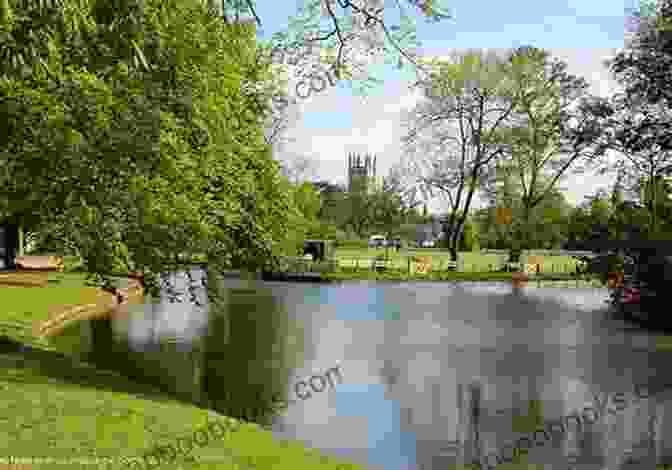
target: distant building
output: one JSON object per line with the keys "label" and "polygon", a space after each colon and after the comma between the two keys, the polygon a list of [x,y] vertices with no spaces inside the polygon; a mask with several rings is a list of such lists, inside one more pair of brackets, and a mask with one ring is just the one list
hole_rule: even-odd
{"label": "distant building", "polygon": [[341,192],[345,192],[345,188],[337,184],[334,184],[327,181],[316,181],[312,183],[313,187],[321,194],[328,193]]}
{"label": "distant building", "polygon": [[433,217],[431,222],[426,224],[418,224],[416,227],[416,242],[421,246],[427,242],[432,242],[435,244],[441,239],[442,231],[440,219]]}
{"label": "distant building", "polygon": [[376,180],[376,156],[370,155],[348,154],[348,166],[347,170],[348,188],[348,192],[362,192],[366,193],[371,191],[374,187]]}

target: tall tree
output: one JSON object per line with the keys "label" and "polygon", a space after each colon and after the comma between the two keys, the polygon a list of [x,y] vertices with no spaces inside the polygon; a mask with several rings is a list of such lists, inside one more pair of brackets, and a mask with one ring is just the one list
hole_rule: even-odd
{"label": "tall tree", "polygon": [[[529,249],[531,228],[530,223],[533,209],[549,196],[560,179],[566,176],[567,170],[581,161],[591,163],[606,151],[607,146],[601,138],[606,119],[599,112],[605,106],[603,102],[588,95],[588,82],[566,72],[567,64],[557,59],[552,59],[547,51],[531,47],[520,47],[509,56],[513,71],[510,77],[512,85],[511,102],[515,104],[515,113],[505,127],[498,130],[499,138],[507,141],[507,157],[513,161],[518,182],[522,190],[521,202],[523,209],[522,217],[514,221],[516,246],[511,252],[510,261],[517,262],[521,249]],[[584,168],[574,168],[578,172]],[[541,184],[543,178],[547,184]]]}
{"label": "tall tree", "polygon": [[[62,224],[77,252],[84,258],[86,270],[103,284],[109,284],[108,273],[118,267],[145,272],[150,293],[158,292],[156,273],[172,269],[179,254],[207,252],[222,263],[256,266],[259,259],[271,259],[282,252],[281,245],[292,229],[277,213],[289,214],[295,210],[257,124],[261,109],[253,98],[240,93],[240,77],[255,79],[264,72],[256,69],[240,42],[252,43],[248,30],[227,26],[205,12],[199,2],[144,2],[141,8],[119,8],[115,14],[143,15],[137,39],[122,30],[135,28],[134,21],[109,21],[109,12],[93,9],[95,15],[80,23],[77,14],[88,15],[87,7],[70,1],[49,43],[34,46],[45,55],[34,59],[27,71],[4,68],[0,89],[2,124],[7,143],[0,154],[4,171],[0,199],[8,202],[14,214],[37,213],[44,224]],[[19,22],[2,24],[12,37],[20,34],[22,28],[31,28],[38,34],[48,34],[53,24],[28,10]],[[131,51],[143,48],[143,59]]]}
{"label": "tall tree", "polygon": [[[610,148],[618,152],[621,158],[616,165],[605,161],[598,172],[602,174],[618,170],[620,179],[619,184],[630,193],[638,196],[642,194],[642,187],[652,187],[657,185],[663,178],[672,174],[672,121],[672,109],[663,101],[653,104],[634,94],[615,94],[610,101],[610,112],[609,125],[605,131]],[[654,197],[660,193],[656,190],[647,192],[651,197],[644,205],[649,211],[650,221],[646,232],[653,234],[659,232],[657,210],[660,206]]]}
{"label": "tall tree", "polygon": [[[624,85],[626,94],[638,96],[651,103],[659,103],[663,100],[672,106],[672,85],[669,79],[669,71],[672,66],[672,0],[661,0],[652,8],[647,8],[648,11],[640,11],[636,12],[633,36],[624,49],[617,54],[613,59],[607,62],[619,82]],[[642,6],[652,2],[641,2]]]}
{"label": "tall tree", "polygon": [[417,193],[413,189],[406,186],[403,179],[403,173],[398,165],[391,169],[389,176],[384,179],[381,187],[375,189],[370,196],[371,202],[371,226],[390,239],[394,236],[401,236],[401,228],[404,222],[408,220],[409,214],[422,204],[417,198]]}
{"label": "tall tree", "polygon": [[449,201],[449,214],[442,226],[452,261],[457,261],[459,238],[475,193],[488,169],[504,151],[495,138],[495,134],[514,110],[515,102],[505,103],[504,97],[510,94],[507,65],[501,57],[476,50],[453,54],[450,60],[434,60],[430,62],[434,73],[429,80],[419,80],[418,87],[425,92],[425,98],[407,116],[409,131],[403,138],[407,171],[416,178],[417,185],[424,195],[432,197],[436,193]]}

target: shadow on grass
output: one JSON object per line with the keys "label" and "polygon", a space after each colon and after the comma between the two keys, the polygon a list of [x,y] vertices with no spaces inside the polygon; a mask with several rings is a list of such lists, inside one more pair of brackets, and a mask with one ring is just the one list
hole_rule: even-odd
{"label": "shadow on grass", "polygon": [[[51,383],[81,386],[114,392],[118,392],[130,394],[154,401],[163,402],[174,402],[179,400],[167,393],[162,391],[156,387],[136,382],[116,372],[102,369],[92,364],[81,361],[62,353],[35,348],[15,341],[9,337],[0,336],[0,382],[9,382],[31,384],[43,384],[46,380]],[[23,370],[23,374],[13,373],[9,375],[3,372],[12,368]]]}

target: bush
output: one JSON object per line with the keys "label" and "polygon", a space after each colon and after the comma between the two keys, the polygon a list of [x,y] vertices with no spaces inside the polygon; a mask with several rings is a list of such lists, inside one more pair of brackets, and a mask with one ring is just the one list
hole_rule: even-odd
{"label": "bush", "polygon": [[356,239],[354,240],[337,240],[337,248],[356,249],[368,249],[368,240]]}

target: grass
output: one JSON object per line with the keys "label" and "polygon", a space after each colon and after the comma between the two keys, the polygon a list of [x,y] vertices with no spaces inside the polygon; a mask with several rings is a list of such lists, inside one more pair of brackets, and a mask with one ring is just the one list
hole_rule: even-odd
{"label": "grass", "polygon": [[[53,350],[53,345],[47,340],[33,336],[33,325],[37,322],[42,322],[47,320],[53,315],[69,306],[94,303],[99,290],[94,287],[87,286],[85,282],[85,275],[80,273],[48,273],[49,281],[46,287],[26,287],[4,286],[0,277],[0,294],[2,309],[0,313],[0,334],[33,346]],[[115,278],[117,285],[122,287],[124,282],[122,278]]]}
{"label": "grass", "polygon": [[[208,421],[230,419],[213,412],[180,402],[164,395],[150,387],[135,383],[115,373],[98,370],[91,366],[48,351],[36,351],[18,355],[0,354],[0,387],[2,391],[3,414],[0,429],[0,455],[27,458],[53,458],[55,463],[44,463],[33,468],[61,470],[64,462],[74,458],[112,458],[111,465],[96,464],[90,468],[122,469],[130,466],[119,457],[138,457],[158,444],[173,444],[177,438],[190,436]],[[193,451],[196,462],[179,460],[162,468],[234,470],[238,468],[229,456],[231,447],[235,455],[255,461],[258,469],[286,469],[319,468],[327,470],[360,468],[352,464],[339,463],[336,459],[324,457],[298,443],[275,441],[270,433],[253,424],[243,423],[239,431],[229,433],[221,441],[211,440],[208,445]],[[64,468],[84,468],[77,465],[70,465]]]}
{"label": "grass", "polygon": [[[375,249],[337,248],[335,255],[339,263],[339,268],[336,272],[324,273],[320,276],[326,281],[368,280],[419,281],[511,281],[511,273],[495,272],[505,264],[508,257],[508,253],[488,253],[460,252],[458,258],[458,271],[447,271],[447,266],[450,256],[449,252],[430,248],[401,250],[397,252],[392,249],[386,250],[389,260],[386,264],[388,269],[380,274],[369,269],[374,257],[387,254],[385,249]],[[537,256],[533,258],[522,256],[521,261],[525,262],[532,261],[540,264],[540,274],[530,276],[530,281],[569,281],[576,282],[577,278],[574,274],[577,262],[570,256]],[[430,258],[431,266],[430,272],[426,274],[416,272],[414,258]],[[603,286],[597,279],[582,276],[592,285]],[[409,259],[411,263],[411,272],[409,275]]]}
{"label": "grass", "polygon": [[[458,256],[459,267],[461,271],[472,272],[481,272],[492,271],[503,266],[509,255],[505,253],[490,253],[460,252]],[[429,257],[433,267],[445,267],[450,257],[449,252],[436,249],[403,249],[398,252],[392,249],[387,250],[393,268],[408,270],[408,257]],[[386,249],[360,249],[336,248],[336,256],[340,265],[346,267],[355,267],[358,259],[360,265],[368,266],[373,258],[386,253]],[[535,261],[540,263],[541,273],[558,273],[574,271],[578,262],[570,256],[537,256]],[[520,258],[525,263],[531,260],[525,255]]]}

